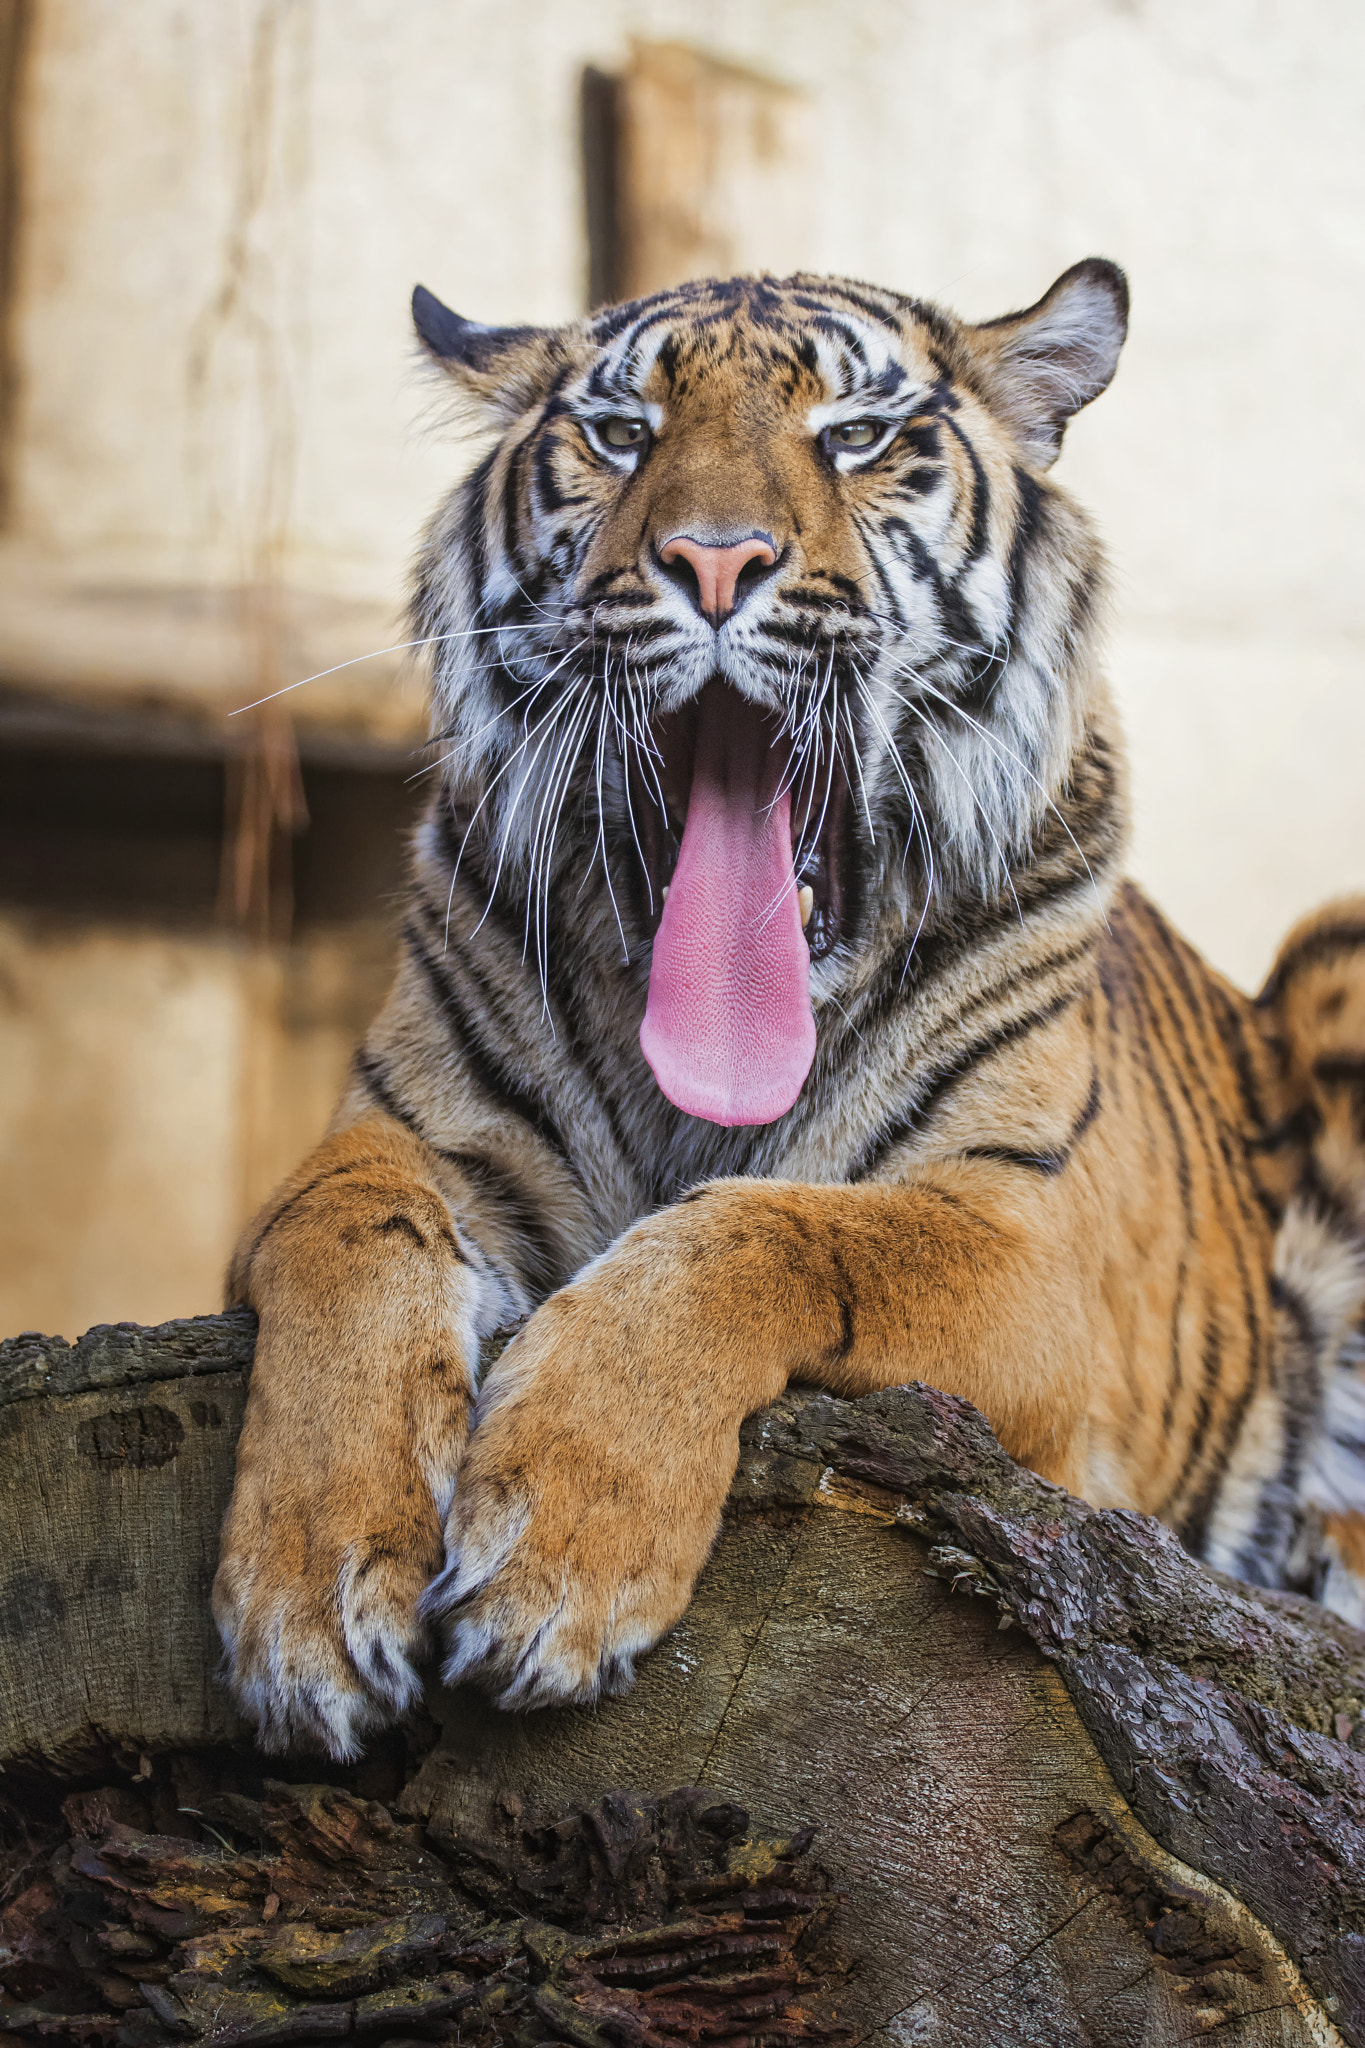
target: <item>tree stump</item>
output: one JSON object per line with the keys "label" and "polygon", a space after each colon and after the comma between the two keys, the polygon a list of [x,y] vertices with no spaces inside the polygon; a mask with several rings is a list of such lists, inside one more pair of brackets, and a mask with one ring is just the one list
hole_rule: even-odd
{"label": "tree stump", "polygon": [[668,2043],[1082,2044],[1160,2048],[1210,2035],[1249,2044],[1365,2043],[1365,1703],[1365,1638],[1308,1603],[1210,1576],[1151,1520],[1092,1509],[1012,1463],[969,1405],[918,1384],[848,1404],[797,1389],[749,1425],[721,1537],[682,1623],[643,1664],[631,1695],[598,1707],[511,1717],[471,1693],[429,1688],[426,1711],[354,1769],[258,1758],[219,1683],[207,1599],[255,1332],[242,1312],[163,1326],[93,1330],[75,1345],[27,1336],[0,1346],[0,1752],[8,1882],[0,1897],[0,2036],[162,2048],[344,2038],[659,2048]]}

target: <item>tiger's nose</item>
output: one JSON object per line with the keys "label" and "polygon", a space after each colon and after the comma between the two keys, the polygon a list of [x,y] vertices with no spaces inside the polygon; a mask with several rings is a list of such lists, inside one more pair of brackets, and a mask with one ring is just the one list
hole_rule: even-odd
{"label": "tiger's nose", "polygon": [[708,545],[685,534],[672,536],[659,550],[659,558],[664,567],[678,567],[674,580],[681,582],[695,606],[714,628],[719,629],[742,602],[741,577],[753,565],[772,567],[778,558],[770,536],[755,531],[729,546]]}

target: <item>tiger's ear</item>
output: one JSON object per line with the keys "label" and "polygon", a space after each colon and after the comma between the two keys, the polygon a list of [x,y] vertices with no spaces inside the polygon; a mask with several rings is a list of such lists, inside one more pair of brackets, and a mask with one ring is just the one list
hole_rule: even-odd
{"label": "tiger's ear", "polygon": [[453,311],[419,284],[412,294],[412,315],[417,334],[429,359],[449,374],[467,395],[502,419],[514,419],[542,396],[564,354],[558,330],[527,327],[494,327],[467,320]]}
{"label": "tiger's ear", "polygon": [[973,355],[986,374],[989,399],[1023,443],[1027,455],[1040,467],[1050,466],[1059,451],[1064,430],[1071,417],[1103,392],[1114,375],[1128,325],[1129,295],[1125,273],[1112,261],[1091,257],[1069,268],[1034,306],[964,330]]}

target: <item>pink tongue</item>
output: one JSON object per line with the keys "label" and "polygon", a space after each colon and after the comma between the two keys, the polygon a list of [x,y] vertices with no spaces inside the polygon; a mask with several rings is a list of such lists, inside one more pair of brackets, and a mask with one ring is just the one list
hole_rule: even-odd
{"label": "pink tongue", "polygon": [[654,943],[647,1006],[640,1033],[641,1048],[665,1096],[687,1114],[723,1125],[760,1125],[781,1117],[795,1102],[813,1061],[816,1037],[808,986],[809,952],[801,926],[791,848],[789,792],[772,798],[784,757],[769,745],[761,714],[726,687],[712,684],[702,697],[691,791],[680,854]]}

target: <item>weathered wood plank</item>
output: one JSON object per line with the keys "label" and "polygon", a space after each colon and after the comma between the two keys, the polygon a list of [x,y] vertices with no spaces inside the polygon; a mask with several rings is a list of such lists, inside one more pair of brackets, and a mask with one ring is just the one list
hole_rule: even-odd
{"label": "weathered wood plank", "polygon": [[29,1331],[0,1343],[0,1410],[18,1400],[76,1394],[106,1388],[126,1388],[206,1373],[249,1372],[255,1345],[256,1318],[250,1310],[236,1309],[220,1315],[180,1319],[150,1329],[130,1323],[95,1326],[74,1342]]}
{"label": "weathered wood plank", "polygon": [[117,1743],[136,1752],[242,1739],[244,1726],[214,1675],[221,1655],[208,1608],[220,1526],[230,1490],[233,1452],[246,1401],[243,1373],[208,1372],[191,1378],[145,1377],[124,1387],[12,1401],[0,1414],[0,1761],[23,1758],[76,1771]]}

